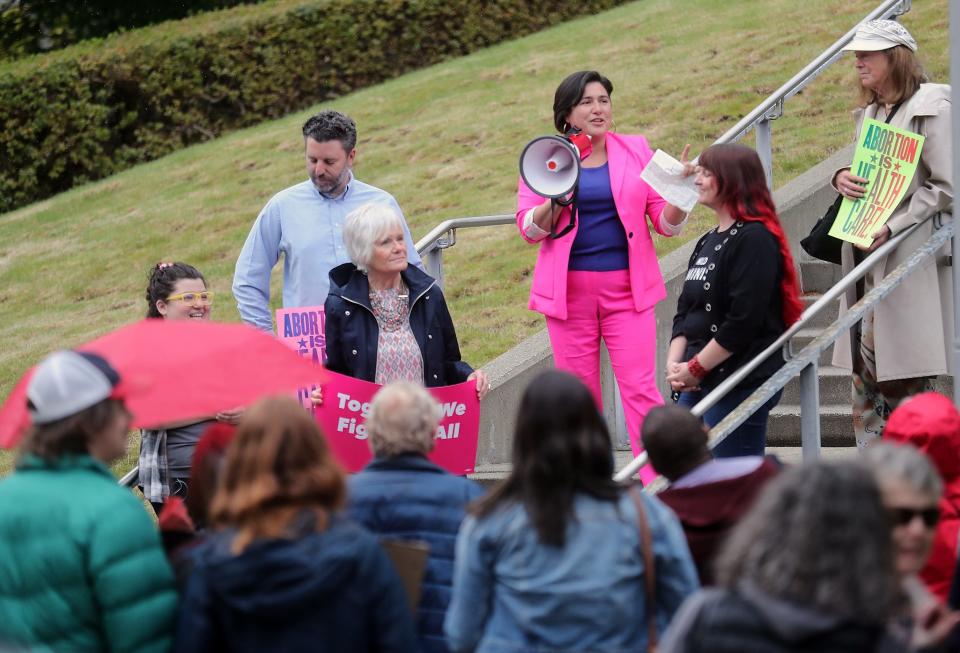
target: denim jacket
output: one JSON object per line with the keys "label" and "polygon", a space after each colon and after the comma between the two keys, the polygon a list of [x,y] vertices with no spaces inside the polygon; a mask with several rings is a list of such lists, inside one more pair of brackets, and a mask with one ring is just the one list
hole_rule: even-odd
{"label": "denim jacket", "polygon": [[[522,505],[509,505],[482,519],[467,517],[458,535],[452,600],[443,626],[451,651],[557,653],[620,653],[645,651],[647,642],[643,562],[635,508],[626,492],[618,502],[602,501],[581,493],[575,500],[575,519],[569,520],[563,548],[542,545]],[[698,588],[697,575],[680,525],[675,515],[656,498],[642,495],[652,534],[656,571],[657,629],[661,634],[684,599]]]}

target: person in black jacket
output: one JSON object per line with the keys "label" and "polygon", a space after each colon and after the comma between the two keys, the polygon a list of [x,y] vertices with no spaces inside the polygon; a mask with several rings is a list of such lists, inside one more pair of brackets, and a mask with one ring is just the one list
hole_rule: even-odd
{"label": "person in black jacket", "polygon": [[[330,271],[330,292],[325,303],[326,369],[383,385],[395,381],[411,381],[430,387],[449,385],[475,379],[480,399],[489,389],[488,379],[482,370],[474,370],[462,360],[454,327],[441,290],[435,280],[417,268],[409,266],[401,219],[388,205],[367,204],[348,214],[343,227],[343,242],[352,262],[338,266]],[[322,400],[322,394],[314,391],[314,401]]]}
{"label": "person in black jacket", "polygon": [[349,651],[411,653],[419,651],[413,621],[400,577],[374,535],[339,515],[345,496],[345,477],[316,422],[292,397],[262,399],[247,411],[227,454],[224,470],[209,512],[215,533],[193,552],[194,566],[182,598],[174,649],[180,653],[290,651]]}
{"label": "person in black jacket", "polygon": [[[789,246],[777,216],[758,154],[748,146],[723,144],[711,146],[701,154],[696,179],[700,202],[715,211],[718,225],[700,239],[692,255],[674,321],[667,363],[667,377],[682,406],[692,407],[721,382],[771,344],[801,315],[802,309],[796,272]],[[767,415],[780,399],[779,392],[713,450],[716,457],[759,455],[764,453]],[[783,364],[780,353],[771,356],[703,416],[709,427],[717,424]]]}

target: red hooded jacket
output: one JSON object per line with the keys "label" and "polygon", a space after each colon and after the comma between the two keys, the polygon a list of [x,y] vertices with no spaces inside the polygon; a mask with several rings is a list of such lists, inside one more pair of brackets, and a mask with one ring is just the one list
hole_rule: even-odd
{"label": "red hooded jacket", "polygon": [[890,414],[883,435],[885,441],[910,443],[928,456],[937,469],[943,481],[944,491],[939,503],[941,515],[935,534],[931,554],[920,576],[930,591],[943,601],[947,600],[957,561],[958,547],[958,534],[960,530],[960,415],[950,399],[937,393],[930,392],[920,394],[903,403]]}

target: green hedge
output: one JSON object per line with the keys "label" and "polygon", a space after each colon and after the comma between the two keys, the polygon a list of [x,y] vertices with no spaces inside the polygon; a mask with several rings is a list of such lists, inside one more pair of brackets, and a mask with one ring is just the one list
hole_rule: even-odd
{"label": "green hedge", "polygon": [[607,9],[625,0],[278,0],[260,5],[235,8],[147,28],[0,66],[0,213],[15,208],[223,133],[279,116],[419,68],[582,15]]}

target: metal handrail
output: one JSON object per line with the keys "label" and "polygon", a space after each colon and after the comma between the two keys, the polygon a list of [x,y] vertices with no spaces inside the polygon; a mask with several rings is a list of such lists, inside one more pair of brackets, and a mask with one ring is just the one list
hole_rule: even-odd
{"label": "metal handrail", "polygon": [[843,54],[842,48],[852,40],[860,24],[866,21],[902,15],[911,9],[912,0],[886,0],[871,12],[867,16],[788,81],[770,95],[753,110],[721,136],[715,143],[727,143],[736,142],[763,120],[777,118],[781,116],[783,103],[801,90]]}
{"label": "metal handrail", "polygon": [[[929,257],[937,252],[953,235],[954,229],[952,220],[946,223],[941,222],[936,214],[927,219],[936,221],[935,231],[930,238],[859,301],[850,308],[799,352],[791,356],[781,368],[758,388],[733,411],[711,429],[709,446],[713,448],[720,443],[755,411],[778,392],[797,374],[815,363],[821,352],[850,328]],[[814,315],[843,294],[926,221],[909,228],[880,247],[846,275],[816,302],[805,310],[801,319],[772,344],[718,386],[691,409],[692,414],[700,417],[758,366],[779,349],[788,347],[792,338]],[[647,452],[643,452],[615,474],[614,479],[620,482],[626,481],[648,462]]]}

